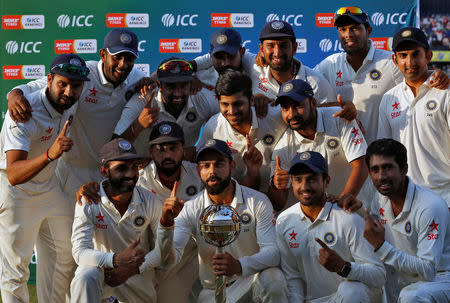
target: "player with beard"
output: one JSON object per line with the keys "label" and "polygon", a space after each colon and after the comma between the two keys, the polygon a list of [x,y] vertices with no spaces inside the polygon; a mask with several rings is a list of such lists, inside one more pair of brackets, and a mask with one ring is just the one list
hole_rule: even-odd
{"label": "player with beard", "polygon": [[427,187],[442,196],[450,209],[450,163],[449,159],[450,141],[450,89],[441,90],[432,87],[433,73],[428,71],[427,65],[433,57],[426,36],[420,29],[409,27],[397,32],[393,40],[393,48],[394,52],[392,59],[404,76],[404,81],[391,89],[383,96],[380,106],[378,124],[378,138],[393,138],[406,146],[410,165],[408,175],[412,181],[421,186]]}
{"label": "player with beard", "polygon": [[101,173],[106,179],[102,181],[99,192],[100,202],[96,204],[85,203],[76,206],[73,226],[72,241],[72,249],[74,258],[79,266],[71,283],[71,302],[77,302],[81,303],[96,302],[106,298],[114,298],[122,302],[156,302],[156,292],[153,283],[155,276],[154,268],[158,265],[159,255],[155,246],[155,235],[162,209],[161,202],[149,191],[136,185],[139,176],[138,167],[142,159],[128,141],[120,138],[110,141],[101,148],[99,155],[102,160]]}
{"label": "player with beard", "polygon": [[211,116],[219,112],[219,108],[217,102],[213,93],[207,89],[203,89],[195,95],[190,95],[190,90],[193,79],[193,67],[191,63],[183,59],[171,57],[162,61],[157,70],[157,82],[158,90],[156,96],[154,90],[149,90],[144,100],[137,94],[128,102],[114,131],[115,134],[134,142],[138,152],[148,155],[148,137],[151,131],[153,125],[157,122],[168,121],[175,122],[183,128],[185,133],[185,146],[186,158],[192,160],[195,158],[195,150],[194,145],[198,139],[201,127]]}
{"label": "player with beard", "polygon": [[43,302],[64,302],[70,283],[75,265],[71,255],[70,237],[73,214],[73,203],[67,200],[55,176],[56,160],[66,153],[70,153],[74,143],[68,135],[69,124],[75,111],[75,103],[79,99],[88,76],[89,71],[84,60],[75,54],[65,54],[56,57],[51,63],[46,87],[36,92],[26,96],[34,110],[32,118],[26,122],[14,122],[8,112],[5,118],[0,137],[0,199],[1,203],[0,214],[0,227],[1,237],[0,256],[2,272],[0,280],[1,288],[1,295],[3,302],[29,302],[27,284],[29,273],[28,268],[35,244],[37,259],[37,281],[38,299]]}
{"label": "player with beard", "polygon": [[[184,132],[178,124],[168,121],[158,123],[154,126],[150,135],[150,152],[152,160],[147,166],[140,171],[138,185],[151,192],[156,195],[159,200],[163,201],[171,196],[175,183],[177,183],[177,196],[182,200],[187,201],[196,195],[199,191],[203,189],[203,185],[197,172],[195,164],[187,161],[183,161]],[[158,302],[188,302],[190,292],[194,283],[198,277],[198,270],[197,249],[194,241],[190,240],[184,251],[184,254],[179,264],[167,271],[157,271],[157,280],[156,287]],[[91,202],[98,203],[100,199],[98,194],[99,188],[98,183],[89,183],[81,187],[77,195],[80,205],[82,205],[81,198],[83,195],[86,202]],[[176,286],[177,292],[172,292]],[[195,296],[194,292],[191,296]]]}
{"label": "player with beard", "polygon": [[364,222],[358,214],[350,214],[333,204],[327,201],[326,189],[330,181],[327,162],[321,154],[313,151],[305,151],[298,154],[292,159],[288,173],[291,179],[293,192],[299,202],[282,212],[277,219],[277,241],[281,256],[281,267],[286,277],[289,291],[289,302],[381,302],[381,293],[380,288],[384,285],[386,273],[381,262],[376,256],[371,246],[363,237]]}
{"label": "player with beard", "polygon": [[[192,235],[196,241],[198,246],[200,279],[203,286],[198,302],[214,302],[214,275],[227,275],[226,297],[228,302],[236,302],[240,299],[252,301],[275,302],[287,302],[285,279],[278,266],[279,261],[274,228],[275,220],[272,207],[266,196],[261,193],[241,185],[231,178],[235,166],[230,148],[225,142],[213,138],[199,148],[197,152],[197,169],[205,189],[193,199],[183,204],[178,197],[173,196],[166,200],[163,209],[158,235],[164,245],[161,250],[162,256],[174,256],[174,258],[163,258],[164,265],[176,264],[180,259],[186,244]],[[224,248],[225,254],[215,254],[215,247],[206,243],[200,235],[198,220],[203,209],[212,204],[229,204],[234,207],[241,217],[243,224],[239,237],[232,243]]]}
{"label": "player with beard", "polygon": [[284,83],[280,88],[279,94],[276,100],[276,104],[281,106],[282,117],[288,128],[279,140],[272,153],[272,178],[268,195],[274,206],[275,210],[280,210],[293,204],[295,200],[289,188],[289,177],[287,169],[291,159],[300,152],[308,150],[319,152],[324,156],[328,163],[331,179],[329,190],[331,194],[343,197],[347,194],[357,195],[361,192],[360,199],[366,203],[370,201],[370,189],[364,188],[370,184],[365,182],[367,175],[367,168],[364,162],[365,150],[367,146],[361,130],[355,121],[348,121],[333,117],[340,109],[336,107],[317,108],[317,103],[310,85],[303,80],[295,79]]}

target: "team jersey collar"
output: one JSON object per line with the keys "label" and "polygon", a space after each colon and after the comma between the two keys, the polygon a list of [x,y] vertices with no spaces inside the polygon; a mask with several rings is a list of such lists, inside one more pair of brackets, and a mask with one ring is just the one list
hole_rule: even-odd
{"label": "team jersey collar", "polygon": [[311,140],[302,136],[298,131],[293,131],[295,135],[295,136],[299,136],[300,141],[304,141],[308,142],[315,141],[319,133],[320,134],[325,133],[325,129],[323,120],[322,116],[322,112],[320,108],[316,108],[316,114],[317,119],[316,124],[316,129],[315,136],[314,140]]}
{"label": "team jersey collar", "polygon": [[[98,72],[102,86],[108,86],[112,88],[114,88],[114,85],[108,81],[104,75],[103,70],[103,62],[100,60],[99,59],[97,66]],[[128,77],[118,86],[119,87],[127,86],[128,84]]]}
{"label": "team jersey collar", "polygon": [[[147,169],[148,173],[148,175],[155,179],[155,180],[163,186],[160,180],[159,176],[157,172],[157,168],[155,162],[152,160],[148,166],[144,169]],[[184,162],[183,160],[180,169],[181,169],[180,176],[180,177],[178,181],[179,183],[182,182],[183,179],[186,174],[186,169],[184,166]]]}
{"label": "team jersey collar", "polygon": [[[298,59],[294,57],[293,59],[295,64],[298,64],[300,67],[295,76],[295,78],[306,79],[306,71],[302,63]],[[263,68],[263,73],[265,78],[269,80],[269,82],[274,83],[278,83],[272,76],[270,71],[270,67],[268,64],[267,66]]]}
{"label": "team jersey collar", "polygon": [[41,99],[44,107],[52,119],[60,119],[62,116],[63,115],[58,112],[56,110],[51,104],[46,95],[46,92],[47,88],[45,88],[41,90]]}
{"label": "team jersey collar", "polygon": [[[234,178],[232,178],[232,182],[234,182],[235,186],[235,192],[234,197],[231,204],[232,207],[237,209],[239,205],[245,204],[244,203],[244,199],[241,186],[238,183]],[[206,189],[205,188],[203,193],[204,205],[206,207],[213,204],[213,203],[209,197]]]}
{"label": "team jersey collar", "polygon": [[[374,58],[375,53],[375,49],[376,49],[373,44],[373,42],[370,38],[369,41],[369,50],[366,56],[363,61],[362,66],[363,66],[368,62],[372,62]],[[345,60],[348,65],[351,66],[347,59],[347,56],[345,56]],[[353,69],[352,67],[351,69]]]}
{"label": "team jersey collar", "polygon": [[[329,202],[326,202],[323,207],[319,214],[313,223],[313,224],[319,221],[325,221],[329,220],[330,213],[333,206],[333,204]],[[298,202],[298,205],[300,213],[301,220],[308,220],[309,222],[309,218],[306,216],[301,208],[301,204],[302,203]]]}
{"label": "team jersey collar", "polygon": [[414,183],[408,176],[408,185],[404,203],[402,210],[399,215],[395,218],[397,220],[404,219],[402,218],[407,217],[411,210],[415,196],[416,185]]}
{"label": "team jersey collar", "polygon": [[421,98],[423,96],[431,89],[430,84],[430,82],[435,72],[432,72],[428,77],[421,85],[418,92],[417,96],[414,97],[414,96],[411,89],[407,84],[405,79],[403,79],[402,85],[405,92],[411,99],[407,101],[409,102],[407,103],[411,103],[412,108]]}

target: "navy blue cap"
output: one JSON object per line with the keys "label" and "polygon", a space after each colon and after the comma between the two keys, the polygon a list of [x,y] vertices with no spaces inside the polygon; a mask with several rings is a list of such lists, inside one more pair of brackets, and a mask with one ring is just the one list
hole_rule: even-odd
{"label": "navy blue cap", "polygon": [[231,55],[235,55],[241,48],[242,39],[239,33],[233,29],[229,28],[224,28],[216,31],[211,35],[210,40],[210,51],[212,55],[218,52],[225,52]]}
{"label": "navy blue cap", "polygon": [[307,98],[313,98],[314,94],[313,90],[309,84],[305,81],[300,79],[294,79],[281,84],[275,103],[275,105],[279,105],[282,98],[285,97],[289,97],[295,101],[300,102]]}
{"label": "navy blue cap", "polygon": [[260,33],[259,39],[261,42],[266,39],[282,38],[287,37],[294,39],[296,38],[294,31],[291,25],[288,23],[284,21],[280,20],[275,20],[269,22],[264,25]]}
{"label": "navy blue cap", "polygon": [[[356,7],[344,7],[338,9],[335,14],[334,26],[338,27],[346,25],[355,23],[358,24],[365,24],[370,25],[370,20],[368,15],[362,8]],[[358,11],[352,14],[351,10],[356,11]]]}
{"label": "navy blue cap", "polygon": [[406,27],[401,29],[394,35],[393,39],[392,48],[394,52],[395,52],[401,43],[406,42],[412,42],[420,45],[426,49],[430,48],[427,38],[425,34],[421,29],[413,27]]}
{"label": "navy blue cap", "polygon": [[160,122],[153,126],[150,136],[150,145],[160,144],[164,143],[182,141],[180,142],[184,143],[184,134],[183,130],[180,125],[174,122],[168,121],[164,121]]}
{"label": "navy blue cap", "polygon": [[104,164],[109,161],[118,161],[123,160],[140,159],[144,157],[137,154],[135,149],[132,144],[128,141],[122,138],[117,138],[110,141],[101,147],[99,151],[99,155],[102,162]]}
{"label": "navy blue cap", "polygon": [[292,159],[289,171],[287,172],[292,175],[296,168],[302,165],[307,167],[317,173],[322,173],[320,174],[328,175],[328,165],[325,159],[320,153],[312,151],[306,151],[298,154]]}
{"label": "navy blue cap", "polygon": [[227,143],[221,140],[217,139],[209,139],[206,143],[198,148],[197,147],[196,157],[197,163],[201,153],[207,150],[212,150],[216,151],[225,156],[231,159],[232,159],[232,153]]}
{"label": "navy blue cap", "polygon": [[192,64],[190,62],[181,58],[171,57],[170,58],[163,60],[158,67],[157,74],[157,78],[159,81],[168,83],[189,82],[194,79],[193,74],[194,72]]}
{"label": "navy blue cap", "polygon": [[82,58],[75,54],[71,53],[62,54],[55,57],[50,66],[50,72],[56,74],[66,77],[69,79],[74,80],[91,81],[88,77],[89,72],[89,68],[87,67],[85,62]]}
{"label": "navy blue cap", "polygon": [[109,53],[113,55],[124,52],[129,52],[133,54],[138,58],[138,38],[136,34],[129,30],[122,28],[112,29],[105,37],[104,40],[103,49],[107,49]]}

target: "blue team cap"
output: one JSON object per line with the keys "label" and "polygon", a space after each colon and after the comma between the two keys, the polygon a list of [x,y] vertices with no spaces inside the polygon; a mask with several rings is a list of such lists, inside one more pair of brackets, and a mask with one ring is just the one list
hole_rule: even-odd
{"label": "blue team cap", "polygon": [[328,165],[325,159],[320,153],[312,151],[306,151],[298,154],[292,159],[289,171],[289,174],[293,174],[295,170],[303,165],[307,167],[317,173],[328,175]]}

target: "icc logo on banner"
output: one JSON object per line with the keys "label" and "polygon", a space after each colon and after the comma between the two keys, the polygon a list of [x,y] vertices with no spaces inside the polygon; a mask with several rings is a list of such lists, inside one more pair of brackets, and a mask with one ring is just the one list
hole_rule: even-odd
{"label": "icc logo on banner", "polygon": [[61,14],[63,15],[58,16],[57,21],[58,26],[62,28],[73,27],[82,27],[87,26],[85,27],[90,27],[93,25],[91,19],[95,18],[94,17],[93,15],[87,15],[89,16],[84,15],[76,16],[72,16],[72,19],[69,15]]}
{"label": "icc logo on banner", "polygon": [[161,20],[162,24],[166,27],[179,26],[197,26],[198,24],[195,19],[196,19],[200,16],[198,14],[188,15],[190,14],[182,15],[178,15],[174,16],[173,14],[167,13],[162,16]]}
{"label": "icc logo on banner", "polygon": [[281,19],[279,15],[275,13],[270,13],[266,18],[266,22],[269,22],[277,20],[281,20],[286,22],[292,25],[293,26],[302,26],[302,24],[301,20],[303,17],[303,15],[301,14],[296,15],[292,14],[288,15],[283,15],[282,14]]}
{"label": "icc logo on banner", "polygon": [[406,21],[407,13],[387,13],[386,17],[386,19],[384,14],[380,12],[376,12],[372,15],[371,20],[373,24],[373,25],[378,26],[386,24],[386,25],[391,24],[395,24],[393,25],[400,24],[406,24]]}
{"label": "icc logo on banner", "polygon": [[42,41],[34,42],[26,42],[8,41],[5,46],[7,53],[11,55],[18,53],[40,53],[40,49],[38,49],[38,45],[42,45]]}
{"label": "icc logo on banner", "polygon": [[339,40],[335,40],[334,45],[333,42],[329,39],[323,39],[319,42],[319,46],[322,52],[328,52],[332,50],[336,52],[337,51],[344,51],[341,44]]}

